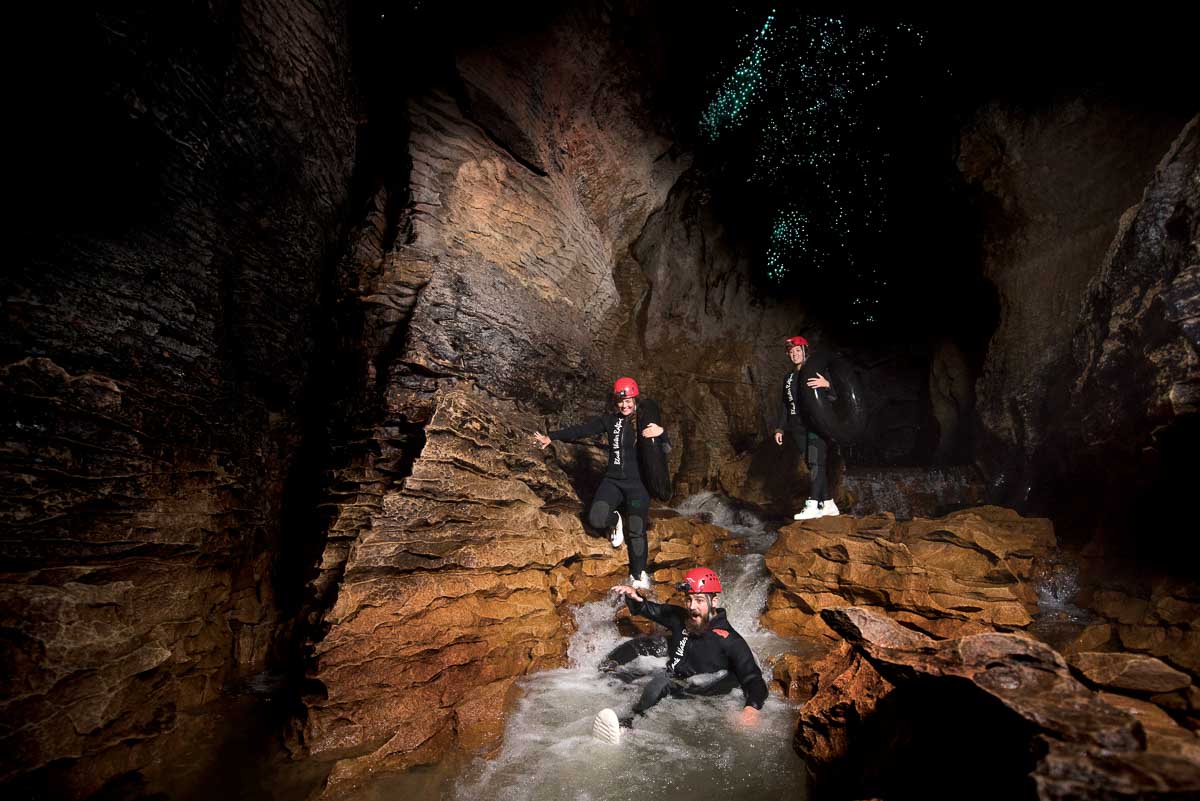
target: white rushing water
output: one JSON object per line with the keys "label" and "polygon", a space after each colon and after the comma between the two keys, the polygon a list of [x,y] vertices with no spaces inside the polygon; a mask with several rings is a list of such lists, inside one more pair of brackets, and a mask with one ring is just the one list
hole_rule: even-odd
{"label": "white rushing water", "polygon": [[[615,599],[582,606],[574,612],[579,627],[570,644],[570,667],[536,674],[522,681],[523,696],[508,719],[502,747],[492,759],[476,759],[456,781],[449,797],[462,801],[484,798],[502,801],[628,801],[645,798],[655,801],[695,801],[700,798],[757,799],[804,799],[804,765],[791,746],[796,709],[773,696],[767,701],[757,726],[747,729],[736,721],[744,704],[740,690],[717,698],[665,699],[637,721],[616,747],[598,742],[590,735],[594,715],[605,706],[624,714],[637,698],[645,680],[630,684],[596,670],[600,659],[624,640],[613,622],[619,604]],[[683,514],[700,515],[744,538],[754,553],[729,557],[716,567],[725,587],[723,598],[731,624],[747,639],[766,675],[765,657],[786,649],[782,642],[757,624],[770,586],[761,554],[775,537],[759,521],[726,505],[719,497],[706,494],[689,499],[677,510]],[[666,660],[642,656],[640,667],[661,667]]]}

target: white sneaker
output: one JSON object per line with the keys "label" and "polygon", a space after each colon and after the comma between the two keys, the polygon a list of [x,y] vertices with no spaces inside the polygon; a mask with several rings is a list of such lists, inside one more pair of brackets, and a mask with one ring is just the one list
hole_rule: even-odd
{"label": "white sneaker", "polygon": [[834,501],[831,499],[824,502],[820,512],[821,516],[836,516],[840,515],[840,511]]}
{"label": "white sneaker", "polygon": [[823,516],[823,512],[818,506],[818,502],[813,499],[808,499],[805,504],[804,508],[801,512],[794,515],[794,520],[805,520],[812,519]]}
{"label": "white sneaker", "polygon": [[614,710],[610,708],[605,708],[596,715],[593,722],[592,736],[597,739],[613,745],[619,744],[621,735],[619,720]]}
{"label": "white sneaker", "polygon": [[616,512],[617,520],[610,536],[610,541],[613,548],[619,548],[624,543],[623,528],[623,523],[619,512]]}
{"label": "white sneaker", "polygon": [[629,577],[629,586],[635,589],[650,589],[650,581],[646,572],[642,571],[639,576],[635,578],[632,574]]}

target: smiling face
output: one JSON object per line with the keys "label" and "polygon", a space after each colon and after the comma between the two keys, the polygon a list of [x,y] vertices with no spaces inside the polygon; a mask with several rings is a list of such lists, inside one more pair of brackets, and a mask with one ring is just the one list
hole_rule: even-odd
{"label": "smiling face", "polygon": [[688,593],[685,602],[685,607],[688,612],[688,617],[684,624],[689,632],[696,633],[703,631],[707,627],[713,611],[718,606],[714,598],[710,602],[710,595],[703,593]]}
{"label": "smiling face", "polygon": [[800,345],[796,345],[789,348],[787,352],[789,358],[797,367],[802,366],[806,358],[806,348]]}
{"label": "smiling face", "polygon": [[630,415],[636,408],[636,399],[632,397],[620,398],[616,402],[618,413],[624,416]]}

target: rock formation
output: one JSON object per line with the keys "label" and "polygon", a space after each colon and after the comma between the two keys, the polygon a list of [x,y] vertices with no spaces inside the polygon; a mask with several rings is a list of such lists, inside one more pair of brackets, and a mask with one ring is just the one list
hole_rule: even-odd
{"label": "rock formation", "polygon": [[795,523],[782,529],[765,562],[779,586],[771,594],[763,622],[780,635],[833,635],[819,616],[823,609],[852,604],[882,613],[916,630],[941,638],[994,630],[1011,631],[1026,628],[1037,611],[1037,593],[1032,581],[1035,559],[1048,553],[1056,545],[1052,527],[1046,519],[1028,518],[998,507],[978,507],[934,520],[918,518],[899,524],[890,513],[860,518],[845,516]]}
{"label": "rock formation", "polygon": [[984,633],[936,642],[889,619],[858,608],[825,609],[821,616],[846,642],[827,662],[817,694],[804,705],[796,734],[797,749],[804,754],[820,798],[911,797],[946,799],[1191,798],[1200,792],[1200,741],[1149,705],[1127,698],[1095,693],[1073,678],[1065,661],[1048,646],[1015,634]]}
{"label": "rock formation", "polygon": [[[204,724],[199,713],[233,679],[262,669],[279,620],[271,577],[290,545],[282,526],[286,481],[307,425],[313,367],[310,358],[327,254],[336,247],[355,154],[345,8],[337,2],[308,7],[264,0],[211,6],[65,9],[43,28],[56,32],[32,72],[47,82],[30,117],[38,139],[21,157],[43,170],[21,205],[37,211],[17,236],[17,257],[4,273],[1,381],[3,388],[0,621],[4,639],[0,779],[10,793],[34,797],[83,797],[123,774],[160,775]],[[64,202],[73,209],[70,222],[46,209]]]}
{"label": "rock formation", "polygon": [[[1033,501],[1046,510],[1120,527],[1130,512],[1142,513],[1147,486],[1173,481],[1180,464],[1170,447],[1187,447],[1197,378],[1196,296],[1197,230],[1197,124],[1175,114],[1125,109],[1097,99],[1075,99],[1032,114],[996,106],[982,111],[963,136],[958,166],[969,183],[980,191],[985,218],[984,273],[999,289],[1002,316],[977,387],[979,416],[993,445],[983,456],[1004,503]],[[1079,483],[1095,484],[1107,503],[1081,507],[1074,500]]]}

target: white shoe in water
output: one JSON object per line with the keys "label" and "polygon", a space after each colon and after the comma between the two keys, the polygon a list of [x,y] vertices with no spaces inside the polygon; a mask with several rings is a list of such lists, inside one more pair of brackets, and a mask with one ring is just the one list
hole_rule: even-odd
{"label": "white shoe in water", "polygon": [[610,540],[613,548],[620,548],[624,541],[623,528],[623,523],[619,512],[616,512],[617,520],[610,536]]}
{"label": "white shoe in water", "polygon": [[632,575],[629,576],[629,586],[635,589],[650,589],[650,581],[646,572],[643,570],[637,578]]}
{"label": "white shoe in water", "polygon": [[594,718],[592,733],[594,738],[613,745],[619,744],[621,735],[619,720],[614,710],[610,708],[604,708]]}

